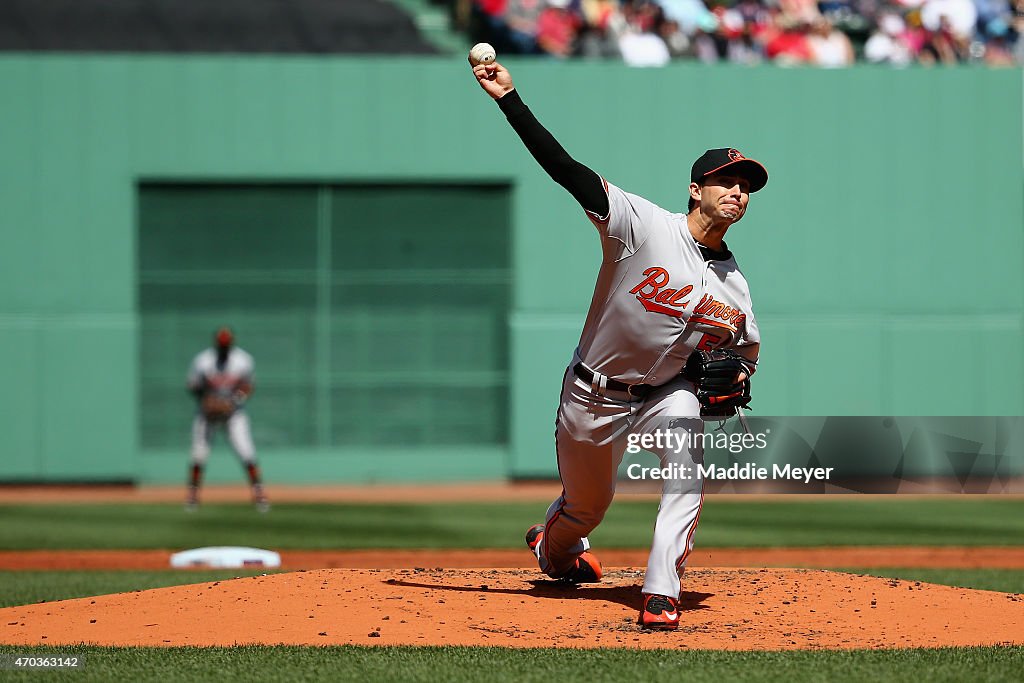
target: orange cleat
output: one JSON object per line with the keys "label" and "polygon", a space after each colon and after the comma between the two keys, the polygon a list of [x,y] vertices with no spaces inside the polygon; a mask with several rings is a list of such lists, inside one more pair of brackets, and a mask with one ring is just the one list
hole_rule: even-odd
{"label": "orange cleat", "polygon": [[525,538],[526,544],[529,549],[536,554],[536,548],[542,540],[543,534],[545,528],[545,524],[536,524],[528,529]]}
{"label": "orange cleat", "polygon": [[[561,582],[572,584],[600,582],[603,574],[602,566],[596,556],[587,551],[579,556],[574,567],[568,573],[556,578]],[[544,524],[536,524],[528,529],[525,538],[527,547],[536,555],[538,546],[542,541],[545,528]]]}
{"label": "orange cleat", "polygon": [[679,613],[677,600],[663,595],[647,594],[644,599],[644,605],[641,611],[639,622],[642,628],[653,630],[676,630],[679,625]]}
{"label": "orange cleat", "polygon": [[598,559],[591,552],[587,551],[580,555],[576,562],[575,567],[567,574],[558,578],[557,580],[572,584],[600,582],[603,574],[602,567]]}

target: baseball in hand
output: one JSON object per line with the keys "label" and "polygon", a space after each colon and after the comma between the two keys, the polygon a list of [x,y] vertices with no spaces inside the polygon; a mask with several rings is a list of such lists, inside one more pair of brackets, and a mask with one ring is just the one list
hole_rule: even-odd
{"label": "baseball in hand", "polygon": [[481,64],[488,65],[494,62],[496,58],[495,50],[489,43],[477,43],[471,49],[469,53],[469,58],[473,67]]}

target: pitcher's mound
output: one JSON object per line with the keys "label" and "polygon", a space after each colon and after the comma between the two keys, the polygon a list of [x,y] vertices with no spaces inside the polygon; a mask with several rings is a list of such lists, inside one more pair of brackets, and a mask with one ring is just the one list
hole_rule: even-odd
{"label": "pitcher's mound", "polygon": [[536,570],[462,569],[357,570],[335,569],[280,574],[1,609],[0,642],[7,644],[75,644],[171,646],[228,646],[238,644],[486,645],[524,647],[610,647],[724,649],[889,648],[1024,644],[1024,598],[1015,595],[815,570],[755,569],[699,569],[686,572],[680,631],[672,633],[645,633],[636,626],[643,572],[630,569],[609,571],[602,583],[574,588],[547,581]]}

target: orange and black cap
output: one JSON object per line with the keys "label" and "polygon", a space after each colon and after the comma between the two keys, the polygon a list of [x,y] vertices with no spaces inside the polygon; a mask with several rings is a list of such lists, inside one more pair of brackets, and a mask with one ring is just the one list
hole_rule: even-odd
{"label": "orange and black cap", "polygon": [[738,175],[748,180],[750,193],[756,192],[763,188],[768,182],[768,173],[764,166],[755,160],[747,158],[735,148],[721,148],[708,150],[694,162],[691,171],[691,182],[701,184],[707,176],[721,172],[728,168],[729,173]]}

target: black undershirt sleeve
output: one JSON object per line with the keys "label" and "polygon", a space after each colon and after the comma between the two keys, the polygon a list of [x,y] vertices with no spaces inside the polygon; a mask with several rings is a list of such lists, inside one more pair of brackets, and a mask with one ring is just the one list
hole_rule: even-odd
{"label": "black undershirt sleeve", "polygon": [[497,100],[498,105],[531,154],[552,179],[565,188],[584,209],[600,217],[607,216],[609,209],[608,198],[601,177],[591,169],[572,158],[547,129],[543,127],[514,89]]}

